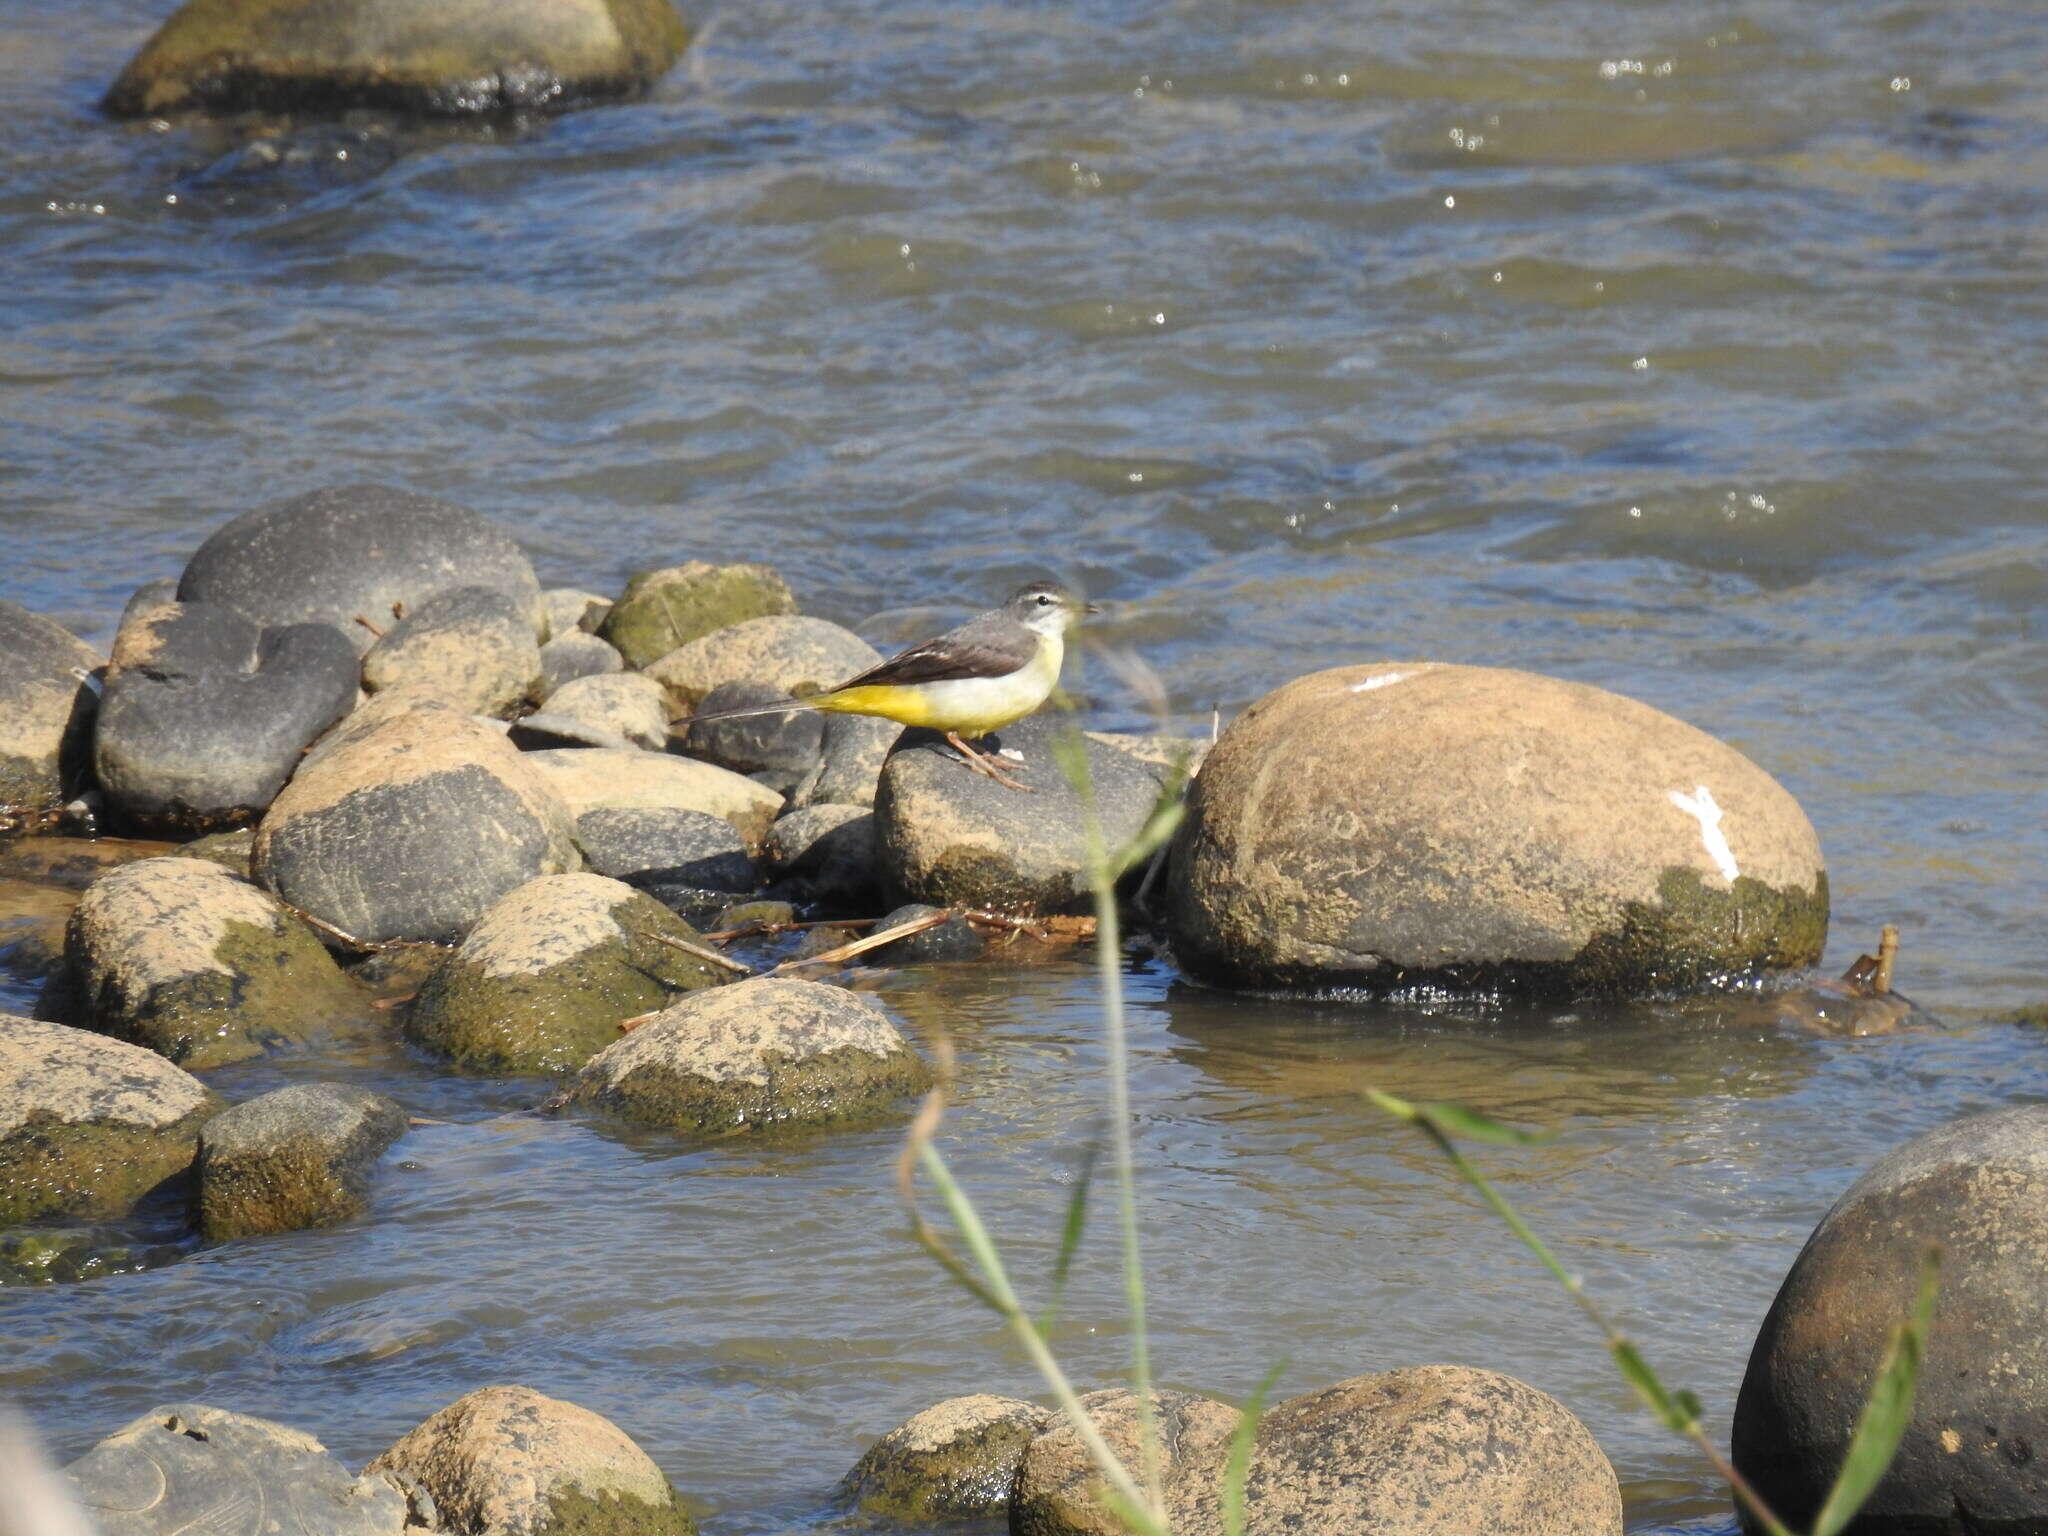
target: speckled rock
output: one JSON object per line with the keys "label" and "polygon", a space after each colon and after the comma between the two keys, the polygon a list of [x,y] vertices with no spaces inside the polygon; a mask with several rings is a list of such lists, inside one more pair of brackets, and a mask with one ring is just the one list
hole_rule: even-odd
{"label": "speckled rock", "polygon": [[490,1386],[471,1393],[428,1418],[370,1464],[367,1474],[386,1474],[425,1489],[438,1513],[439,1530],[490,1536],[695,1536],[695,1527],[671,1485],[644,1452],[613,1423],[592,1411],[520,1386]]}
{"label": "speckled rock", "polygon": [[746,778],[710,764],[662,753],[598,749],[561,749],[526,753],[523,760],[539,771],[547,785],[577,819],[595,809],[678,809],[704,812],[730,822],[750,846],[758,846],[783,803],[781,796]]}
{"label": "speckled rock", "polygon": [[1734,1463],[1788,1522],[1805,1529],[1836,1474],[1890,1332],[1911,1310],[1923,1256],[1930,1245],[1941,1248],[1940,1290],[1909,1425],[1897,1455],[1852,1529],[1860,1533],[2039,1530],[2048,1513],[2048,1299],[2041,1282],[2048,1265],[2048,1105],[2032,1104],[1965,1117],[1908,1141],[1875,1163],[1827,1212],[1796,1259],[1763,1324],[1737,1401],[1732,1440]]}
{"label": "speckled rock", "polygon": [[350,485],[316,492],[238,517],[215,531],[192,557],[179,583],[180,601],[222,603],[262,626],[315,622],[330,624],[348,636],[359,654],[369,651],[377,633],[389,629],[399,612],[410,612],[438,592],[461,586],[486,586],[502,593],[538,628],[543,620],[538,583],[526,558],[504,530],[467,508],[414,493],[373,485]]}
{"label": "speckled rock", "polygon": [[847,1475],[840,1493],[867,1514],[914,1523],[999,1516],[1007,1509],[1011,1486],[1028,1444],[1053,1424],[1054,1414],[1025,1400],[983,1394],[949,1398],[913,1416],[877,1441]]}
{"label": "speckled rock", "polygon": [[[1070,728],[1058,717],[1038,715],[1019,722],[980,744],[986,751],[1004,747],[1023,752],[1021,778],[1033,792],[1019,792],[971,771],[932,731],[907,731],[883,771],[875,807],[879,861],[887,900],[1041,915],[1082,911],[1092,902],[1086,872],[1087,845],[1081,798],[1055,761],[1051,746],[1056,732]],[[1087,742],[1085,751],[1105,839],[1114,848],[1140,832],[1168,782],[1165,772],[1111,747]]]}
{"label": "speckled rock", "polygon": [[632,745],[651,750],[663,750],[668,743],[669,717],[666,693],[656,681],[638,673],[621,673],[580,678],[567,682],[548,697],[546,713],[566,717],[621,736]]}
{"label": "speckled rock", "polygon": [[645,666],[644,671],[664,685],[678,704],[693,711],[720,684],[750,682],[767,685],[796,696],[832,688],[880,661],[880,653],[851,632],[826,620],[809,617],[783,616],[751,619],[689,641]]}
{"label": "speckled rock", "polygon": [[182,1404],[157,1408],[108,1437],[64,1469],[99,1536],[400,1536],[406,1528],[407,1500],[397,1487],[379,1477],[352,1474],[311,1436],[267,1420],[202,1405]]}
{"label": "speckled rock", "polygon": [[591,870],[626,882],[666,900],[664,893],[673,890],[739,893],[755,888],[755,869],[742,838],[729,822],[704,812],[678,809],[601,808],[584,813],[577,821],[577,839]]}
{"label": "speckled rock", "polygon": [[702,944],[697,935],[660,903],[616,880],[588,873],[557,875],[529,882],[493,904],[459,948],[424,983],[403,1024],[407,1038],[472,1070],[501,1074],[568,1072],[619,1040],[622,1020],[662,1008],[675,994],[715,985],[732,975],[663,940]]}
{"label": "speckled rock", "polygon": [[97,695],[86,678],[103,664],[97,652],[54,622],[13,603],[0,600],[0,833],[36,829],[49,825],[86,775]]}
{"label": "speckled rock", "polygon": [[[1103,1498],[1104,1483],[1070,1421],[1062,1413],[1026,1446],[1013,1483],[1009,1513],[1012,1536],[1129,1536],[1128,1530],[1111,1512]],[[1153,1395],[1154,1413],[1160,1432],[1162,1484],[1170,1528],[1179,1536],[1213,1536],[1222,1529],[1216,1506],[1217,1488],[1241,1415],[1234,1407],[1187,1393],[1164,1390]],[[1116,1388],[1084,1394],[1080,1400],[1108,1444],[1127,1466],[1139,1466],[1141,1438],[1137,1396]]]}
{"label": "speckled rock", "polygon": [[55,1218],[100,1219],[122,1216],[153,1189],[185,1173],[194,1161],[200,1127],[221,1103],[198,1079],[152,1052],[78,1029],[0,1014],[0,1226]]}
{"label": "speckled rock", "polygon": [[210,861],[169,856],[125,865],[91,885],[73,912],[67,932],[66,960],[86,1026],[159,1052],[194,1071],[259,1055],[276,1044],[306,1040],[323,1029],[362,1018],[366,1002],[311,931],[268,893]]}
{"label": "speckled rock", "polygon": [[334,1083],[294,1083],[235,1105],[208,1121],[199,1137],[197,1222],[204,1237],[219,1240],[336,1224],[358,1217],[368,1209],[371,1176],[378,1159],[406,1131],[406,1114],[388,1099],[360,1087]]}
{"label": "speckled rock", "polygon": [[542,692],[542,660],[531,606],[488,586],[459,586],[439,590],[406,609],[403,617],[378,638],[362,660],[362,686],[372,693],[406,685],[441,699],[465,713],[505,718],[537,700]]}
{"label": "speckled rock", "polygon": [[488,726],[441,709],[397,713],[307,763],[270,808],[259,827],[254,853],[256,876],[285,900],[361,940],[424,939],[449,942],[465,934],[491,903],[532,878],[572,870],[577,862],[570,814],[548,780],[529,765],[544,754],[522,754]]}
{"label": "speckled rock", "polygon": [[687,1132],[725,1132],[776,1125],[809,1125],[870,1119],[890,1113],[904,1097],[928,1087],[930,1073],[893,1024],[872,1004],[848,991],[808,981],[761,977],[685,998],[590,1060],[578,1075],[566,1100],[639,1122]]}
{"label": "speckled rock", "polygon": [[771,566],[748,564],[716,565],[694,560],[683,565],[640,573],[633,578],[602,624],[600,633],[622,653],[631,667],[641,669],[684,644],[743,621],[796,613],[796,603],[787,585]]}
{"label": "speckled rock", "polygon": [[797,810],[815,804],[850,804],[872,807],[876,798],[881,770],[905,728],[891,721],[859,715],[824,715],[820,762],[790,793],[790,807]]}
{"label": "speckled rock", "polygon": [[[955,915],[946,922],[879,947],[862,957],[866,963],[873,965],[902,965],[971,960],[980,957],[988,948],[988,941],[963,916]],[[933,914],[942,909],[920,903],[909,903],[893,910],[880,919],[872,931],[879,933]]]}
{"label": "speckled rock", "polygon": [[594,635],[599,630],[613,605],[610,599],[600,594],[569,588],[551,588],[543,591],[542,598],[546,636],[551,640],[569,637],[578,632]]}
{"label": "speckled rock", "polygon": [[805,899],[839,909],[872,912],[879,887],[874,813],[860,806],[816,805],[784,814],[769,828],[765,854],[778,880],[795,884]]}
{"label": "speckled rock", "polygon": [[1175,953],[1192,975],[1218,984],[1270,989],[1510,988],[1542,992],[1630,994],[1677,989],[1816,962],[1826,933],[1827,885],[1816,837],[1798,805],[1769,776],[1730,747],[1644,704],[1594,688],[1520,672],[1414,662],[1332,669],[1296,680],[1259,701],[1228,728],[1196,779],[1165,883]]}
{"label": "speckled rock", "polygon": [[594,635],[574,630],[549,640],[539,648],[541,679],[540,698],[549,699],[566,684],[577,679],[621,673],[625,663],[619,652],[607,642]]}

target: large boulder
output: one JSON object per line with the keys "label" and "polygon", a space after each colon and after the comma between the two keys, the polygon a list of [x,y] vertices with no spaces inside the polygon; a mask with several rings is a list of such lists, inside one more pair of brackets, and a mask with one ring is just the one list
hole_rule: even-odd
{"label": "large boulder", "polygon": [[982,1394],[947,1399],[916,1414],[877,1441],[844,1478],[839,1492],[868,1516],[922,1524],[961,1519],[983,1519],[1004,1515],[1016,1473],[1028,1445],[1054,1422],[1053,1413],[1025,1400]]}
{"label": "large boulder", "polygon": [[693,898],[700,892],[715,892],[729,895],[753,890],[756,874],[744,840],[730,822],[703,812],[681,809],[602,807],[585,812],[576,822],[577,840],[590,869],[647,891],[673,907],[679,897]]}
{"label": "large boulder", "polygon": [[638,94],[669,68],[687,44],[688,33],[669,0],[543,0],[511,6],[476,0],[188,0],[126,66],[102,102],[106,112],[125,117],[187,113],[292,112],[367,107],[445,117],[561,109]]}
{"label": "large boulder", "polygon": [[490,1386],[471,1393],[430,1416],[371,1463],[365,1475],[383,1475],[426,1492],[437,1514],[437,1530],[488,1536],[695,1536],[695,1527],[676,1492],[650,1458],[614,1424],[594,1412],[521,1386]]}
{"label": "large boulder", "polygon": [[525,884],[493,904],[464,941],[425,982],[405,1018],[406,1037],[468,1069],[498,1074],[568,1072],[619,1039],[622,1020],[662,1008],[675,994],[715,985],[731,975],[680,946],[703,947],[696,933],[654,899],[614,879],[588,873],[551,876]]}
{"label": "large boulder", "polygon": [[[538,582],[528,561],[506,531],[465,507],[415,493],[373,485],[353,485],[323,490],[243,515],[215,530],[188,562],[177,591],[180,601],[221,603],[264,627],[317,621],[347,634],[360,655],[399,619],[437,593],[464,586],[487,586],[508,598],[538,633],[544,619]],[[326,12],[336,8],[302,0],[222,0],[269,9]],[[460,7],[432,5],[451,14]]]}
{"label": "large boulder", "polygon": [[308,761],[269,809],[258,829],[252,864],[259,879],[286,900],[359,940],[423,939],[454,943],[500,897],[537,876],[566,872],[577,865],[571,815],[543,776],[491,726],[444,710],[418,709],[395,713]]}
{"label": "large boulder", "polygon": [[[1069,1418],[1059,1414],[1025,1447],[1011,1492],[1009,1527],[1014,1536],[1128,1536],[1127,1527],[1115,1516],[1105,1498],[1106,1484]],[[1241,1415],[1234,1407],[1189,1393],[1162,1390],[1153,1395],[1152,1412],[1159,1434],[1161,1486],[1171,1529],[1179,1536],[1211,1536],[1222,1528],[1217,1511],[1217,1489]],[[1128,1469],[1142,1466],[1142,1431],[1137,1397],[1127,1390],[1113,1389],[1084,1394],[1080,1401],[1107,1444]]]}
{"label": "large boulder", "polygon": [[1878,1160],[1826,1213],[1795,1260],[1760,1330],[1737,1401],[1732,1438],[1733,1461],[1783,1519],[1799,1529],[1809,1525],[1838,1471],[1892,1329],[1909,1314],[1926,1251],[1940,1248],[1939,1300],[1923,1356],[1911,1419],[1897,1454],[1852,1529],[1858,1532],[2039,1531],[2048,1517],[2048,1272],[2048,1105],[2032,1104],[1965,1117],[1916,1138]]}
{"label": "large boulder", "polygon": [[929,1085],[929,1071],[889,1019],[866,1000],[842,989],[800,980],[761,977],[684,998],[585,1064],[563,1101],[603,1110],[632,1121],[685,1132],[719,1132],[864,1120],[886,1114],[906,1096]]}
{"label": "large boulder", "polygon": [[301,624],[263,629],[232,609],[216,604],[170,602],[130,612],[117,636],[94,735],[94,773],[117,820],[142,831],[191,835],[245,823],[261,813],[299,765],[304,749],[355,705],[359,662],[353,646],[329,625]]}
{"label": "large boulder", "polygon": [[740,622],[769,616],[794,614],[797,606],[787,585],[770,566],[751,564],[716,565],[695,561],[637,574],[607,614],[598,632],[621,652],[629,666],[640,669],[690,641]]}
{"label": "large boulder", "polygon": [[1167,881],[1170,934],[1180,961],[1198,979],[1246,988],[1358,989],[1471,988],[1625,994],[1676,989],[1815,963],[1825,938],[1829,894],[1817,838],[1798,805],[1769,775],[1727,745],[1649,706],[1596,688],[1520,672],[1426,663],[1389,663],[1316,672],[1265,696],[1230,725],[1195,779]]}
{"label": "large boulder", "polygon": [[324,1082],[291,1084],[238,1104],[209,1120],[199,1135],[197,1222],[204,1237],[219,1240],[336,1224],[358,1217],[368,1209],[370,1178],[378,1159],[405,1131],[408,1119],[395,1103],[359,1086]]}
{"label": "large boulder", "polygon": [[268,1420],[201,1405],[183,1404],[156,1408],[105,1439],[64,1469],[99,1536],[401,1536],[407,1528],[408,1500],[396,1485],[378,1476],[352,1474],[313,1437]]}
{"label": "large boulder", "polygon": [[774,616],[746,620],[682,644],[644,667],[645,672],[662,683],[679,705],[694,710],[721,684],[745,682],[762,684],[795,696],[834,688],[880,661],[880,653],[852,632],[823,619],[800,616]]}
{"label": "large boulder", "polygon": [[13,603],[0,600],[0,833],[38,829],[54,820],[63,804],[85,778],[97,695],[88,677],[103,663],[97,652],[54,622]]}
{"label": "large boulder", "polygon": [[[1005,748],[1022,753],[1023,762],[1005,765],[1030,785],[1030,793],[1011,788],[970,770],[935,732],[906,731],[882,772],[874,812],[880,870],[887,900],[1045,915],[1085,910],[1091,902],[1084,802],[1053,756],[1055,735],[1072,729],[1059,717],[1040,715],[1023,720],[976,744],[987,752]],[[1081,739],[1105,843],[1113,850],[1137,836],[1171,780],[1165,771],[1114,748]]]}
{"label": "large boulder", "polygon": [[531,704],[542,693],[543,665],[531,609],[498,590],[482,586],[460,586],[437,591],[411,608],[362,657],[362,683],[371,693],[404,686],[439,697],[465,713],[503,717]]}
{"label": "large boulder", "polygon": [[673,755],[630,749],[563,749],[528,752],[524,759],[577,819],[594,810],[691,810],[713,815],[730,823],[751,846],[758,846],[783,804],[783,797],[751,780],[714,765]]}
{"label": "large boulder", "polygon": [[127,864],[90,886],[71,916],[66,939],[66,966],[84,1024],[155,1051],[192,1070],[202,1070],[259,1055],[276,1044],[306,1040],[324,1028],[362,1019],[368,1002],[310,930],[262,889],[208,860],[165,856]]}
{"label": "large boulder", "polygon": [[124,1215],[150,1191],[188,1171],[194,1159],[201,1125],[220,1108],[220,1101],[195,1078],[153,1052],[77,1029],[0,1014],[0,1226],[57,1218],[102,1219]]}

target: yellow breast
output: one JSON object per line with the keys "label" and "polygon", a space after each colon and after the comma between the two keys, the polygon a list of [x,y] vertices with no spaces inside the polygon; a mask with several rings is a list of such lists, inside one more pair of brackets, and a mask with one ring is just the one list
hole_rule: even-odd
{"label": "yellow breast", "polygon": [[961,679],[905,685],[872,685],[841,690],[815,700],[817,709],[877,716],[908,725],[952,731],[971,739],[1000,729],[1033,712],[1047,699],[1057,681],[1063,659],[1063,644],[1057,637],[1040,637],[1037,656],[1018,671],[999,678]]}

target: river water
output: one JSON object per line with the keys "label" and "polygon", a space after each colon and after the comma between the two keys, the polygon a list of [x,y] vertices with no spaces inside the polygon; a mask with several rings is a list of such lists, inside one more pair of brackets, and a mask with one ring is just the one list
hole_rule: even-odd
{"label": "river water", "polygon": [[[1589,1331],[1418,1142],[1361,1106],[1362,1086],[1464,1100],[1559,1137],[1485,1162],[1668,1374],[1726,1419],[1755,1328],[1805,1232],[1859,1169],[1902,1138],[1964,1111],[2044,1095],[2042,1042],[2000,1015],[2048,995],[2048,497],[2048,297],[2048,28],[2031,4],[1222,3],[761,0],[699,14],[700,42],[652,100],[504,132],[315,124],[270,137],[104,123],[93,99],[168,6],[155,0],[13,0],[0,24],[0,516],[9,540],[0,592],[105,641],[124,596],[248,507],[344,479],[377,478],[465,501],[515,527],[547,581],[615,590],[631,569],[688,558],[773,558],[807,607],[889,643],[1051,569],[1110,605],[1100,633],[1156,667],[1184,733],[1313,667],[1387,657],[1514,665],[1621,689],[1733,741],[1791,787],[1820,829],[1837,899],[1830,972],[1899,924],[1902,986],[1938,1021],[1881,1039],[1818,1039],[1753,1000],[1559,1011],[1279,1005],[1196,992],[1141,950],[1128,967],[1155,1358],[1173,1385],[1238,1396],[1283,1360],[1282,1392],[1397,1365],[1452,1360],[1506,1369],[1557,1395],[1589,1422],[1620,1471],[1635,1529],[1728,1521],[1711,1475],[1635,1411]],[[214,1074],[230,1098],[313,1072],[373,1084],[419,1115],[362,1225],[208,1248],[142,1274],[0,1293],[0,1378],[67,1457],[155,1402],[194,1397],[301,1425],[358,1462],[464,1390],[519,1381],[606,1412],[649,1449],[719,1536],[809,1527],[868,1440],[942,1395],[1036,1389],[1002,1332],[909,1244],[889,1180],[894,1130],[705,1148],[525,1115],[531,1088],[444,1077],[392,1048],[353,1046]],[[1046,966],[901,973],[881,995],[906,1028],[959,1047],[964,1087],[945,1144],[1038,1293],[1102,1089],[1097,987],[1082,957]],[[1127,1350],[1102,1212],[1065,1305],[1058,1346],[1084,1384],[1112,1382]],[[1084,657],[1076,680],[1101,726],[1147,726],[1141,696]]]}

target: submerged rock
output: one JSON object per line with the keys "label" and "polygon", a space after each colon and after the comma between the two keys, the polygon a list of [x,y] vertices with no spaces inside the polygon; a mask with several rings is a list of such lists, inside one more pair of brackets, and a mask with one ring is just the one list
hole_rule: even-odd
{"label": "submerged rock", "polygon": [[607,1111],[633,1121],[685,1132],[716,1132],[865,1120],[889,1113],[904,1097],[928,1087],[930,1073],[893,1024],[873,1005],[843,989],[800,980],[761,977],[683,999],[586,1063],[564,1101]]}
{"label": "submerged rock", "polygon": [[715,565],[693,560],[683,565],[636,574],[604,620],[599,633],[622,653],[629,666],[640,670],[680,646],[728,626],[768,616],[794,614],[797,606],[787,585],[771,566],[749,564]]}
{"label": "submerged rock", "polygon": [[442,699],[461,712],[504,718],[531,704],[542,692],[542,659],[531,606],[487,586],[459,586],[438,591],[413,606],[377,640],[362,659],[362,686],[372,693],[403,686]]}
{"label": "submerged rock", "polygon": [[916,1414],[880,1439],[844,1478],[840,1492],[866,1514],[915,1523],[1002,1516],[1008,1504],[1011,1487],[1028,1444],[1055,1422],[1052,1412],[1021,1399],[981,1394],[949,1398]]}
{"label": "submerged rock", "polygon": [[2048,1505],[2048,1317],[2041,1278],[2048,1265],[2048,1106],[2033,1104],[1965,1117],[1915,1138],[1878,1160],[1828,1211],[1799,1253],[1762,1326],[1737,1400],[1732,1435],[1734,1464],[1795,1529],[1809,1526],[1839,1469],[1892,1329],[1910,1314],[1926,1250],[1940,1248],[1939,1294],[1907,1429],[1895,1458],[1856,1520],[1855,1531],[1886,1532],[2038,1530]]}
{"label": "submerged rock", "polygon": [[663,684],[678,704],[693,710],[720,684],[748,682],[769,686],[795,696],[831,689],[880,661],[880,653],[850,631],[828,621],[811,617],[782,616],[750,619],[687,642],[643,667],[646,673]]}
{"label": "submerged rock", "polygon": [[370,1464],[365,1476],[383,1474],[424,1490],[436,1510],[439,1530],[508,1536],[695,1536],[696,1528],[671,1485],[647,1455],[612,1422],[589,1410],[521,1386],[490,1386],[471,1393],[428,1418]]}
{"label": "submerged rock", "polygon": [[57,1218],[104,1219],[125,1215],[148,1193],[192,1167],[201,1125],[220,1108],[220,1101],[196,1078],[148,1050],[69,1027],[0,1014],[0,1226]]}
{"label": "submerged rock", "polygon": [[666,693],[656,681],[638,673],[616,673],[574,679],[564,684],[548,697],[546,714],[576,721],[591,728],[620,736],[628,743],[643,749],[659,751],[667,745],[669,724]]}
{"label": "submerged rock", "polygon": [[0,833],[39,829],[54,822],[66,801],[86,777],[97,695],[87,677],[103,664],[97,652],[54,622],[13,603],[0,600]]}
{"label": "submerged rock", "polygon": [[1795,801],[1762,770],[1728,746],[1644,704],[1585,685],[1503,670],[1430,663],[1337,668],[1298,679],[1259,701],[1227,729],[1195,780],[1167,879],[1170,933],[1180,962],[1198,979],[1251,988],[1512,988],[1543,992],[1628,994],[1683,988],[1816,962],[1827,930],[1827,883],[1815,834]]}
{"label": "submerged rock", "polygon": [[746,778],[710,764],[672,755],[634,750],[560,749],[527,753],[523,760],[541,773],[544,782],[577,819],[597,809],[692,810],[716,816],[729,822],[749,845],[757,847],[783,803],[781,796]]}
{"label": "submerged rock", "polygon": [[568,1072],[619,1039],[621,1021],[665,1006],[675,994],[716,985],[731,975],[664,939],[702,947],[697,934],[652,897],[598,874],[567,874],[531,881],[492,905],[462,944],[424,983],[404,1022],[406,1037],[468,1069],[501,1074]]}
{"label": "submerged rock", "polygon": [[299,1083],[280,1088],[229,1108],[208,1122],[199,1135],[197,1222],[204,1237],[220,1240],[342,1223],[368,1210],[370,1177],[380,1156],[406,1131],[406,1116],[394,1102],[360,1087],[333,1083]]}
{"label": "submerged rock", "polygon": [[732,824],[708,813],[682,809],[597,808],[577,818],[576,836],[591,870],[646,890],[665,902],[674,891],[737,893],[753,890],[756,874],[744,842]]}

